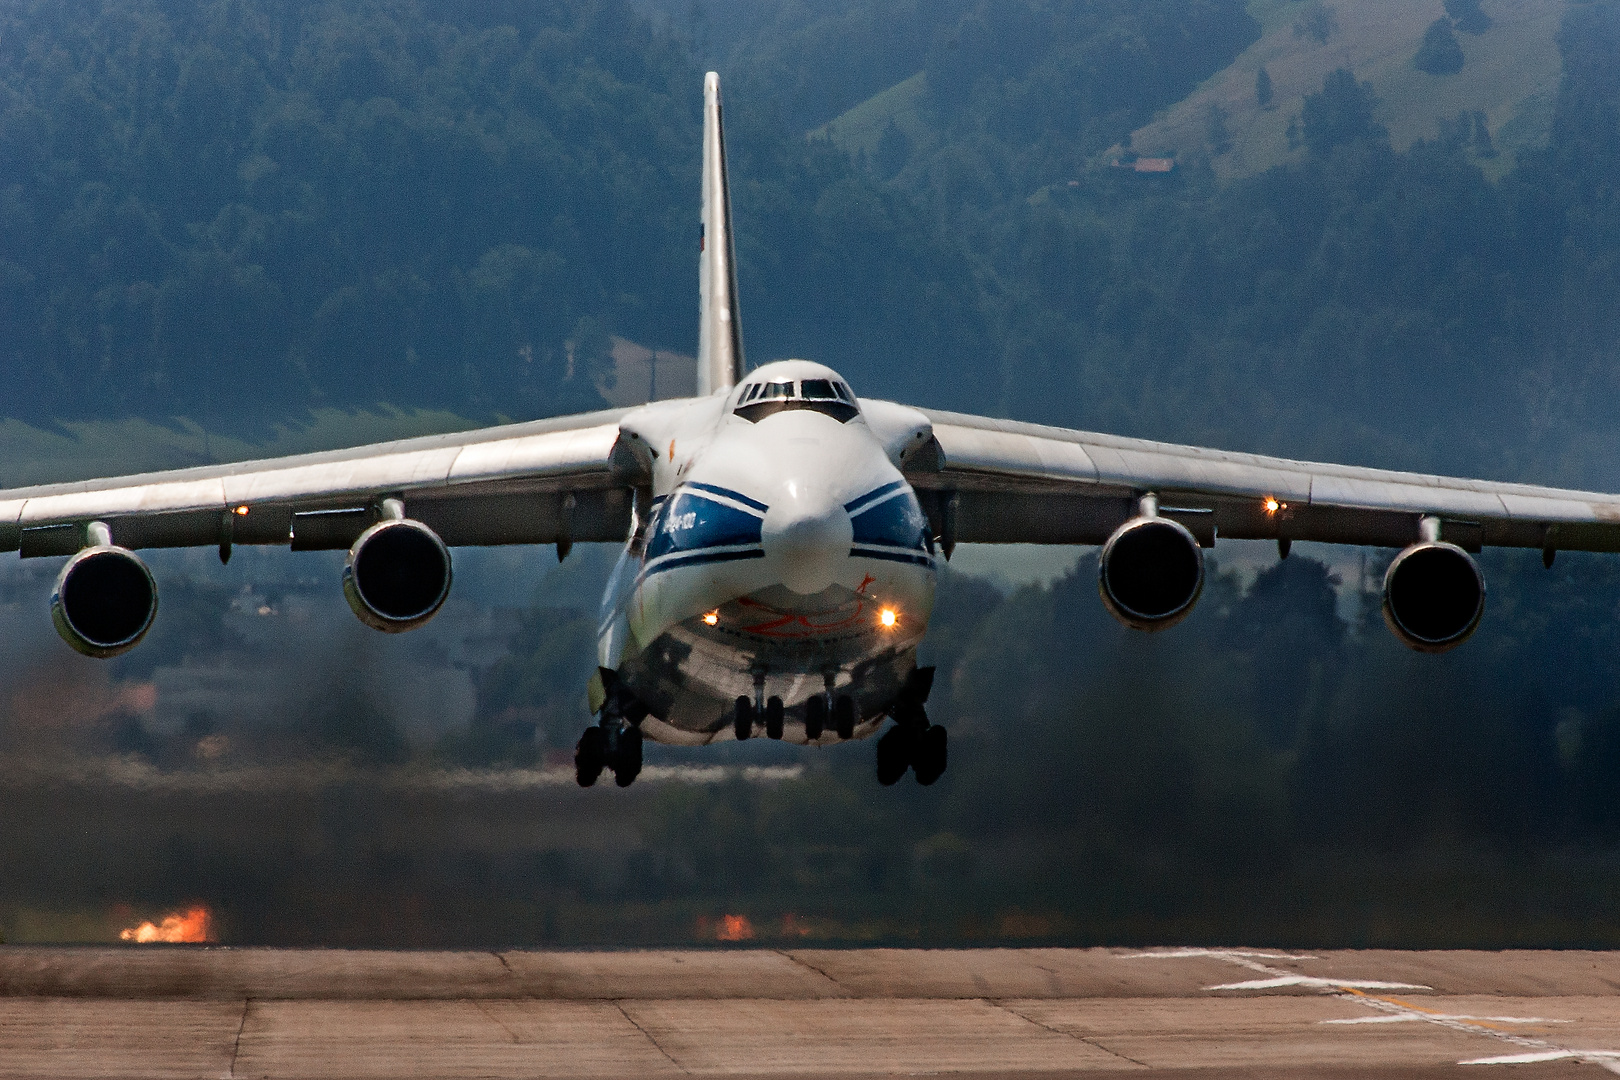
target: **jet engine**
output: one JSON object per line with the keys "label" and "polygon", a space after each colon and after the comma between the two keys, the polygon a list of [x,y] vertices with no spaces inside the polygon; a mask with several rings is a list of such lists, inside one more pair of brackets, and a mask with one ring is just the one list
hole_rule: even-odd
{"label": "jet engine", "polygon": [[1119,527],[1104,544],[1099,560],[1099,589],[1106,608],[1120,621],[1136,630],[1155,631],[1171,627],[1189,613],[1201,593],[1204,577],[1202,550],[1193,534],[1178,522],[1168,518],[1144,515],[1131,519]]}
{"label": "jet engine", "polygon": [[386,632],[402,632],[422,625],[436,614],[448,595],[452,578],[451,555],[439,536],[422,522],[401,518],[381,521],[363,532],[351,547],[343,573],[343,591],[353,611],[365,625]]}
{"label": "jet engine", "polygon": [[1415,650],[1432,653],[1446,652],[1471,636],[1482,617],[1486,587],[1476,562],[1459,546],[1434,540],[1413,544],[1400,552],[1385,573],[1382,610],[1386,623],[1398,639]]}
{"label": "jet engine", "polygon": [[157,591],[153,577],[142,560],[125,548],[103,543],[83,549],[69,559],[58,576],[51,597],[52,618],[59,635],[78,652],[100,658],[116,656],[135,646],[144,636],[153,622],[157,606]]}

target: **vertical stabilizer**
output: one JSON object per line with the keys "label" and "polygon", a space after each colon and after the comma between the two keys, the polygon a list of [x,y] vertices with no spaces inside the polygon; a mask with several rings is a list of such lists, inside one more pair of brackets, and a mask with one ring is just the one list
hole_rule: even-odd
{"label": "vertical stabilizer", "polygon": [[700,327],[697,382],[698,395],[706,395],[730,388],[742,377],[744,365],[731,224],[731,216],[718,73],[708,72],[705,77],[702,188],[702,218],[700,240]]}

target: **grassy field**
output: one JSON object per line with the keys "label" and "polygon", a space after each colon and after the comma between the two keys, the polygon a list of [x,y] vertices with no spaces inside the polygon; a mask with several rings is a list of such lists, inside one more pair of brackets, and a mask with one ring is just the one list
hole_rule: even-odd
{"label": "grassy field", "polygon": [[[1290,158],[1287,130],[1307,94],[1320,90],[1326,74],[1342,66],[1372,84],[1382,102],[1376,118],[1387,127],[1397,150],[1437,134],[1437,121],[1455,117],[1459,111],[1483,111],[1500,154],[1480,162],[1488,173],[1500,174],[1512,166],[1514,151],[1545,142],[1561,68],[1555,37],[1566,7],[1565,0],[1484,0],[1482,6],[1494,24],[1481,35],[1456,34],[1466,60],[1461,71],[1447,76],[1428,75],[1411,66],[1425,30],[1443,11],[1440,0],[1358,0],[1354,3],[1327,3],[1337,27],[1324,43],[1294,28],[1317,0],[1255,0],[1250,9],[1263,26],[1263,36],[1228,67],[1207,80],[1196,91],[1132,135],[1131,148],[1145,155],[1174,155],[1184,160],[1208,155],[1218,176],[1228,179],[1257,173]],[[1232,144],[1229,151],[1213,156],[1209,140],[1211,107],[1220,109]],[[1263,65],[1273,82],[1272,107],[1262,110],[1255,97],[1256,76]]]}
{"label": "grassy field", "polygon": [[[1426,74],[1411,65],[1426,28],[1444,12],[1440,0],[1368,0],[1323,4],[1316,0],[1253,0],[1249,9],[1263,27],[1262,37],[1228,66],[1132,135],[1129,148],[1146,156],[1174,156],[1183,162],[1207,157],[1222,180],[1253,175],[1303,152],[1289,147],[1287,131],[1300,112],[1305,95],[1319,91],[1328,72],[1343,66],[1373,85],[1381,101],[1377,120],[1387,127],[1397,150],[1437,134],[1437,123],[1463,112],[1483,111],[1499,154],[1478,163],[1492,176],[1512,168],[1515,151],[1545,143],[1562,68],[1555,40],[1568,0],[1482,0],[1493,25],[1481,35],[1457,34],[1466,61],[1461,71],[1445,77]],[[851,154],[872,152],[891,121],[919,149],[936,140],[922,107],[927,91],[925,76],[919,73],[871,97],[809,135],[829,138]],[[1313,7],[1327,7],[1335,27],[1324,43],[1295,28]],[[1231,147],[1217,155],[1210,144],[1211,108],[1220,110]],[[1254,84],[1262,66],[1273,82],[1273,100],[1267,109],[1257,103]],[[1103,154],[1103,162],[1125,151],[1122,144]]]}

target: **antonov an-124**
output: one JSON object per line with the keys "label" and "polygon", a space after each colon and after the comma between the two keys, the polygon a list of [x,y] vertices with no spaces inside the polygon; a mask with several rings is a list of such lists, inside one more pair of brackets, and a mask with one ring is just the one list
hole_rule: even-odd
{"label": "antonov an-124", "polygon": [[834,369],[796,358],[746,370],[741,336],[718,75],[705,76],[697,396],[636,407],[276,459],[0,491],[0,550],[66,558],[50,600],[58,633],[81,653],[108,658],[136,645],[154,621],[156,583],[135,548],[216,545],[225,560],[235,544],[288,544],[293,550],[348,549],[341,588],[361,621],[386,633],[419,627],[441,609],[452,584],[451,546],[554,543],[561,558],[579,541],[624,544],[602,603],[590,709],[598,717],[576,744],[577,782],[590,787],[606,768],[626,787],[641,769],[643,737],[682,745],[758,736],[819,745],[870,737],[892,720],[877,744],[877,779],[891,785],[910,771],[926,786],[946,770],[947,734],[925,712],[933,671],[915,663],[932,609],[937,561],[960,543],[1100,544],[1099,589],[1104,606],[1130,628],[1161,631],[1188,615],[1204,586],[1204,553],[1219,537],[1275,540],[1283,558],[1295,539],[1399,548],[1383,580],[1383,614],[1394,635],[1415,650],[1438,653],[1463,643],[1480,621],[1487,589],[1472,555],[1486,545],[1540,548],[1549,567],[1557,550],[1620,551],[1620,496],[1313,463],[1161,443],[933,410],[860,397]]}

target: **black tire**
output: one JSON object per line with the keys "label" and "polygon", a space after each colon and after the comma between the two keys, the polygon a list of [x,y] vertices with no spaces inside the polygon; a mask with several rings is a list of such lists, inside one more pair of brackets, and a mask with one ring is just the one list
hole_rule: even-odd
{"label": "black tire", "polygon": [[605,764],[606,752],[606,733],[601,727],[593,726],[586,729],[576,744],[575,760],[576,768],[576,780],[580,787],[591,787],[596,783]]}
{"label": "black tire", "polygon": [[820,739],[827,725],[828,709],[826,697],[820,694],[811,697],[807,702],[805,709],[805,731],[807,741],[813,742]]}
{"label": "black tire", "polygon": [[643,737],[639,728],[629,727],[619,733],[614,763],[615,781],[618,787],[624,788],[630,786],[638,776],[642,766]]}
{"label": "black tire", "polygon": [[847,740],[852,739],[857,718],[855,704],[851,697],[844,695],[838,697],[834,703],[833,710],[833,720],[835,729],[840,739]]}
{"label": "black tire", "polygon": [[740,742],[751,738],[755,719],[755,711],[752,699],[745,696],[739,696],[736,701],[734,723],[735,738]]}
{"label": "black tire", "polygon": [[780,697],[772,696],[766,701],[764,713],[764,724],[767,737],[774,740],[779,740],[783,737],[784,721],[784,705]]}
{"label": "black tire", "polygon": [[929,786],[939,779],[946,770],[948,755],[948,740],[946,728],[933,724],[919,735],[913,757],[913,770],[918,783],[924,786]]}
{"label": "black tire", "polygon": [[911,764],[913,738],[907,728],[897,725],[891,728],[878,741],[876,751],[878,782],[884,786],[891,786],[901,779]]}

